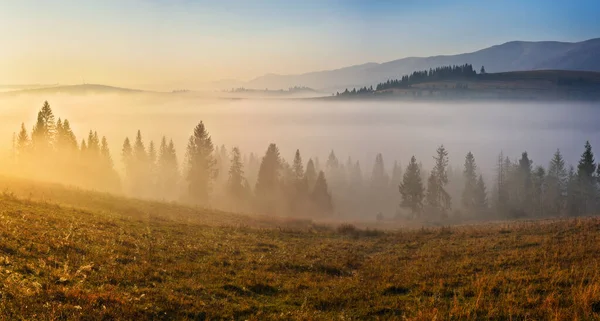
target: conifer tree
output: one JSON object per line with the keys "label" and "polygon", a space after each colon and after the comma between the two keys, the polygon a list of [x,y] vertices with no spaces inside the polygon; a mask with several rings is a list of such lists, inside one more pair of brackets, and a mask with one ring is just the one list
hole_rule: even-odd
{"label": "conifer tree", "polygon": [[437,150],[437,154],[434,158],[435,162],[435,166],[432,171],[428,180],[427,195],[427,202],[437,213],[443,217],[446,217],[451,205],[451,200],[450,196],[445,189],[445,187],[448,183],[447,171],[448,161],[448,154],[443,145],[441,145]]}
{"label": "conifer tree", "polygon": [[245,192],[246,192],[244,175],[243,164],[241,160],[241,155],[238,147],[232,148],[228,182],[228,191],[235,201],[240,202],[245,198]]}
{"label": "conifer tree", "polygon": [[101,140],[100,155],[100,168],[99,173],[104,176],[99,178],[103,188],[109,191],[119,191],[120,184],[120,180],[118,174],[114,168],[114,163],[112,158],[110,152],[108,144],[106,137],[103,136]]}
{"label": "conifer tree", "polygon": [[478,184],[476,170],[477,172],[477,167],[474,156],[471,152],[468,152],[465,158],[464,168],[463,175],[465,183],[462,196],[462,204],[465,210],[470,211],[478,208],[478,203],[477,194]]}
{"label": "conifer tree", "polygon": [[165,136],[163,136],[160,144],[157,165],[157,184],[158,196],[162,199],[172,200],[175,199],[177,192],[177,184],[179,180],[179,170],[175,147],[171,139],[168,144]]}
{"label": "conifer tree", "polygon": [[496,195],[495,202],[496,212],[502,215],[506,215],[508,208],[508,191],[507,182],[509,167],[508,169],[507,164],[505,161],[502,150],[498,156],[496,171]]}
{"label": "conifer tree", "polygon": [[188,194],[190,201],[201,204],[207,204],[212,190],[212,185],[217,175],[216,162],[214,158],[214,148],[211,137],[202,121],[195,127],[193,134],[189,138],[186,154],[187,162],[187,173],[186,177],[188,185]]}
{"label": "conifer tree", "polygon": [[129,138],[126,137],[123,144],[121,152],[121,156],[123,165],[124,165],[125,175],[128,187],[130,189],[132,189],[135,178],[135,164],[133,156],[133,149],[130,142]]}
{"label": "conifer tree", "polygon": [[584,153],[581,156],[577,170],[577,175],[579,186],[579,193],[581,205],[581,214],[586,214],[592,212],[594,208],[597,191],[596,182],[594,175],[596,171],[596,165],[592,148],[588,140],[586,141]]}
{"label": "conifer tree", "polygon": [[313,189],[315,183],[317,178],[317,174],[314,163],[312,159],[309,159],[306,166],[305,177],[306,180],[308,185],[308,189],[311,190]]}
{"label": "conifer tree", "polygon": [[545,169],[541,166],[537,166],[532,174],[531,180],[532,190],[531,205],[532,213],[536,216],[541,217],[544,213],[544,202],[546,195],[546,173]]}
{"label": "conifer tree", "polygon": [[333,211],[333,207],[331,194],[329,192],[325,175],[322,170],[320,171],[316,180],[314,188],[311,194],[311,199],[316,208],[320,214],[331,214]]}
{"label": "conifer tree", "polygon": [[424,196],[424,190],[421,177],[421,172],[419,164],[416,161],[416,159],[413,155],[404,174],[402,184],[398,187],[402,198],[401,206],[410,209],[413,217],[420,213]]}
{"label": "conifer tree", "polygon": [[278,147],[274,144],[270,144],[260,165],[255,191],[259,204],[259,208],[269,214],[275,214],[281,206],[280,202],[281,200],[281,180],[280,173],[282,169],[282,162],[280,156]]}
{"label": "conifer tree", "polygon": [[21,129],[18,135],[16,145],[19,163],[22,165],[27,161],[28,153],[29,153],[30,143],[29,137],[26,129],[24,123],[22,123],[21,128]]}
{"label": "conifer tree", "polygon": [[483,179],[483,177],[480,173],[477,183],[477,185],[475,191],[475,206],[478,210],[483,212],[487,211],[488,207],[487,193],[486,186]]}
{"label": "conifer tree", "polygon": [[573,166],[570,165],[567,178],[567,186],[566,209],[566,214],[570,216],[576,216],[581,214],[581,203],[580,186],[578,177]]}
{"label": "conifer tree", "polygon": [[55,131],[56,127],[53,114],[50,106],[46,100],[42,107],[37,116],[37,120],[31,135],[33,150],[40,155],[44,155],[52,150]]}
{"label": "conifer tree", "polygon": [[568,179],[568,174],[565,166],[565,162],[558,148],[549,164],[546,180],[546,205],[545,207],[551,215],[558,215],[562,214],[565,208],[566,194]]}

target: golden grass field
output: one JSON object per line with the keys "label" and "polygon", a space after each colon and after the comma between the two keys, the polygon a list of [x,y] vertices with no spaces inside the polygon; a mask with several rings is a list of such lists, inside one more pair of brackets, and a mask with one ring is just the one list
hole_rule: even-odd
{"label": "golden grass field", "polygon": [[238,215],[171,204],[130,199],[47,184],[0,178],[0,236],[0,320],[170,320],[174,319],[189,320],[361,320],[365,319],[456,320],[600,320],[600,218],[511,222],[455,227],[409,229],[385,232],[314,224],[309,221]]}

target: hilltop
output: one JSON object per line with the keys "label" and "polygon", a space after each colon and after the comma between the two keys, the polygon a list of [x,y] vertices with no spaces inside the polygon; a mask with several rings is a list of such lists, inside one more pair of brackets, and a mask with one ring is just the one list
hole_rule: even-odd
{"label": "hilltop", "polygon": [[2,238],[0,245],[0,318],[50,320],[161,319],[310,320],[404,318],[408,320],[454,319],[600,319],[600,221],[596,218],[510,222],[473,226],[430,228],[392,232],[360,230],[350,225],[333,227],[234,214],[173,204],[130,199],[56,185],[0,177],[0,234]]}

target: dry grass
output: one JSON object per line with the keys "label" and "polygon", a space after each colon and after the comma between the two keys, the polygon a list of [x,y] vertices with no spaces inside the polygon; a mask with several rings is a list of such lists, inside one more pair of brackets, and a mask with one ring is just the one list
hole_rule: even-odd
{"label": "dry grass", "polygon": [[32,190],[29,183],[1,181],[9,188],[0,199],[0,318],[13,320],[130,319],[212,319],[286,320],[387,319],[431,320],[466,319],[511,320],[600,320],[600,219],[594,218],[409,230],[385,233],[361,230],[350,226],[333,229],[321,228],[309,222],[270,221],[265,217],[251,217],[166,204],[133,200],[45,185]]}

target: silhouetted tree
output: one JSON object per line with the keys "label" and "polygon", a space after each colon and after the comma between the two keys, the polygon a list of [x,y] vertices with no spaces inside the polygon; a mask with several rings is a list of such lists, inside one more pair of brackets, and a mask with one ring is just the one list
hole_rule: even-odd
{"label": "silhouetted tree", "polygon": [[437,155],[433,157],[436,163],[434,168],[432,171],[428,180],[427,191],[427,202],[437,213],[443,217],[446,217],[451,205],[451,200],[450,196],[445,189],[446,184],[448,184],[447,170],[448,162],[448,154],[443,145],[441,145],[437,150]]}
{"label": "silhouetted tree", "polygon": [[276,213],[281,206],[281,192],[280,188],[281,184],[280,177],[280,172],[282,168],[282,162],[280,156],[278,147],[274,144],[270,144],[260,165],[255,191],[258,201],[259,208],[270,214]]}
{"label": "silhouetted tree", "polygon": [[565,162],[558,148],[549,164],[546,180],[546,208],[551,215],[558,215],[562,214],[565,208],[566,194],[568,179],[568,174],[565,166]]}
{"label": "silhouetted tree", "polygon": [[214,148],[211,138],[202,121],[195,127],[193,134],[189,138],[186,155],[187,159],[187,173],[186,177],[188,184],[188,193],[190,201],[201,204],[208,203],[210,194],[212,190],[212,183],[217,175],[216,162],[213,155]]}
{"label": "silhouetted tree", "polygon": [[160,144],[157,163],[157,188],[159,197],[163,199],[171,200],[175,199],[177,192],[177,187],[179,179],[179,171],[176,151],[172,140],[171,139],[167,145],[166,137],[163,136]]}
{"label": "silhouetted tree", "polygon": [[596,165],[590,142],[586,140],[585,149],[580,159],[577,170],[577,175],[579,186],[579,193],[582,212],[578,214],[585,214],[590,213],[593,209],[597,192],[596,181],[594,177],[596,170]]}
{"label": "silhouetted tree", "polygon": [[244,174],[243,165],[239,148],[235,147],[232,149],[231,156],[228,183],[228,187],[227,189],[234,202],[238,202],[234,208],[240,208],[241,202],[245,202],[246,198],[246,190]]}
{"label": "silhouetted tree", "polygon": [[421,211],[422,207],[424,189],[422,183],[420,167],[416,161],[416,159],[413,155],[403,176],[402,184],[398,187],[402,198],[401,206],[410,209],[413,217],[415,217]]}
{"label": "silhouetted tree", "polygon": [[312,159],[310,159],[307,163],[305,175],[305,178],[307,182],[309,191],[313,189],[317,178],[317,174],[314,163]]}
{"label": "silhouetted tree", "polygon": [[477,167],[474,156],[471,152],[468,152],[465,158],[464,168],[463,172],[464,182],[464,187],[462,195],[462,204],[465,210],[469,211],[478,210],[478,205],[477,192],[478,186],[477,177],[476,170],[477,172]]}
{"label": "silhouetted tree", "polygon": [[315,186],[311,194],[311,199],[317,210],[322,214],[331,214],[333,211],[333,207],[331,194],[329,192],[325,175],[322,170],[320,171],[316,181]]}
{"label": "silhouetted tree", "polygon": [[36,123],[31,134],[32,144],[33,149],[37,153],[39,157],[43,157],[52,150],[54,139],[55,129],[55,125],[54,116],[49,104],[45,101],[42,108],[38,113]]}
{"label": "silhouetted tree", "polygon": [[475,192],[475,205],[478,210],[482,212],[486,212],[488,209],[487,191],[486,186],[483,179],[483,177],[480,173],[477,183],[477,186]]}

